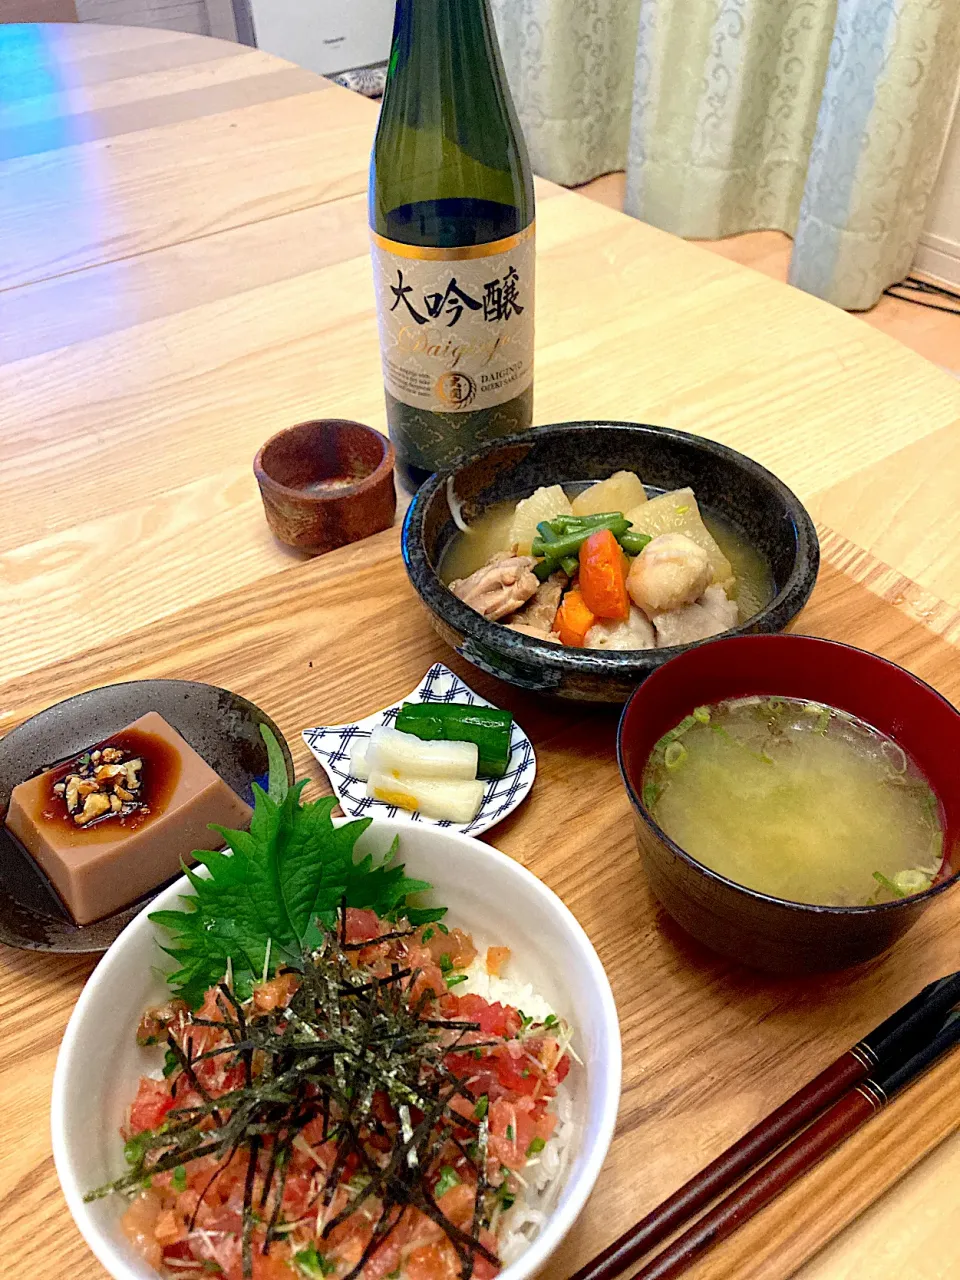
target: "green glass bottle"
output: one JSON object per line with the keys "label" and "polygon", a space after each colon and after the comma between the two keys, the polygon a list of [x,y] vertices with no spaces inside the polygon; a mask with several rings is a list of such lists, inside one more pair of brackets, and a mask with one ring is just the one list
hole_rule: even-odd
{"label": "green glass bottle", "polygon": [[480,442],[528,427],[533,414],[534,198],[530,166],[506,81],[488,0],[398,0],[385,94],[372,155],[369,198],[373,261],[390,435],[397,448],[400,481],[413,490],[430,474]]}

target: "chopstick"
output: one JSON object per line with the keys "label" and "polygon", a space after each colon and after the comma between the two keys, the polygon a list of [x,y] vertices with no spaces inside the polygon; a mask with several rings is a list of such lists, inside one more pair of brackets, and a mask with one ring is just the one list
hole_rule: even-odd
{"label": "chopstick", "polygon": [[915,1080],[944,1054],[960,1042],[960,1017],[956,1017],[925,1048],[888,1074],[868,1079],[840,1099],[788,1145],[649,1263],[633,1274],[633,1280],[668,1280],[681,1274],[696,1257],[730,1234],[837,1147],[887,1104],[893,1096]]}
{"label": "chopstick", "polygon": [[[882,1079],[902,1064],[912,1063],[939,1042],[931,1037],[960,999],[960,971],[932,983],[854,1045],[817,1076],[574,1275],[570,1280],[612,1280],[676,1231],[800,1131],[805,1130],[798,1142],[811,1136],[807,1163],[793,1173],[789,1161],[782,1171],[775,1171],[772,1191],[746,1212],[736,1209],[736,1220],[723,1231],[725,1236],[825,1154],[878,1109],[873,1092],[861,1093],[856,1086],[867,1089],[871,1074]],[[700,1224],[686,1233],[660,1257],[667,1258],[685,1240],[694,1251],[691,1258],[723,1235],[700,1239]],[[769,1189],[764,1177],[796,1144],[792,1144],[755,1177]],[[713,1211],[714,1215],[749,1186],[749,1181]],[[677,1274],[675,1270],[648,1272],[651,1278]],[[805,1128],[819,1115],[820,1132]],[[644,1268],[633,1279],[649,1275]]]}

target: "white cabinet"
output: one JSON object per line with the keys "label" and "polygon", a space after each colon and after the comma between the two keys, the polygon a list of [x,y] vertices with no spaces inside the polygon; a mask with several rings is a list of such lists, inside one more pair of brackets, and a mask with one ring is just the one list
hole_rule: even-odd
{"label": "white cabinet", "polygon": [[79,20],[148,26],[241,40],[323,75],[385,62],[389,54],[396,0],[76,0]]}
{"label": "white cabinet", "polygon": [[390,50],[395,4],[395,0],[247,0],[257,46],[318,73],[329,74],[386,61]]}
{"label": "white cabinet", "polygon": [[947,141],[936,185],[927,208],[926,221],[920,240],[914,265],[915,270],[942,282],[952,289],[960,291],[960,103],[958,103],[951,132]]}

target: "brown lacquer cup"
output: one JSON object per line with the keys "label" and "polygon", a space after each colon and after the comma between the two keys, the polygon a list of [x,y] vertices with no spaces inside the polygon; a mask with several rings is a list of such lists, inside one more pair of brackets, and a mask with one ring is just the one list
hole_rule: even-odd
{"label": "brown lacquer cup", "polygon": [[304,422],[274,435],[259,451],[253,464],[269,527],[280,542],[315,555],[361,539],[392,526],[397,508],[393,473],[395,452],[390,441],[374,429],[353,421],[332,419]]}

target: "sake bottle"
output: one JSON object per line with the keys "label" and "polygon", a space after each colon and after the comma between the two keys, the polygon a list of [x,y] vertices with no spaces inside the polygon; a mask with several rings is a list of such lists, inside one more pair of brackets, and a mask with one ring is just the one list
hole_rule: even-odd
{"label": "sake bottle", "polygon": [[369,197],[373,263],[389,429],[396,448],[400,480],[412,491],[431,473],[480,443],[530,426],[532,417],[534,288],[534,196],[530,167],[504,73],[488,0],[398,0],[384,98],[372,155]]}

